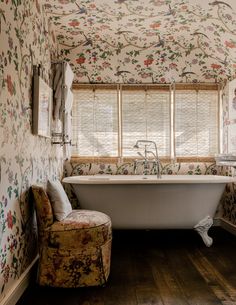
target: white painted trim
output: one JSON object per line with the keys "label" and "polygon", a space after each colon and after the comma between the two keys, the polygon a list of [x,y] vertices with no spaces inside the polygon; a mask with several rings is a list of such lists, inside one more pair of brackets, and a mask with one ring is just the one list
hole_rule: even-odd
{"label": "white painted trim", "polygon": [[34,265],[38,259],[38,255],[37,255],[32,262],[22,274],[16,281],[12,286],[6,293],[1,296],[0,305],[15,305],[22,295],[30,283],[31,274],[32,274],[31,270]]}

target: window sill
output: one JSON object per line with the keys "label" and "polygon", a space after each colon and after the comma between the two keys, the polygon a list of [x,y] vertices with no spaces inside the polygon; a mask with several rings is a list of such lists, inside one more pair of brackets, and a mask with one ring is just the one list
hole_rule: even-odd
{"label": "window sill", "polygon": [[[135,157],[86,157],[72,156],[70,160],[70,161],[74,162],[83,163],[108,163],[112,164],[121,163],[129,163],[139,158]],[[160,160],[163,163],[195,163],[200,162],[198,163],[210,162],[215,163],[215,161],[214,157],[177,157],[174,161],[169,158],[165,157],[161,157]]]}

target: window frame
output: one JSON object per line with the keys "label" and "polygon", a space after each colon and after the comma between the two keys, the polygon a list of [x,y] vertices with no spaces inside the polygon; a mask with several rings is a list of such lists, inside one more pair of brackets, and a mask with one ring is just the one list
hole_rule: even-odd
{"label": "window frame", "polygon": [[[123,145],[123,137],[124,135],[122,127],[123,125],[122,108],[123,104],[122,95],[122,91],[128,90],[132,91],[133,90],[145,91],[145,95],[148,90],[153,91],[155,90],[163,92],[164,91],[168,92],[169,98],[168,112],[169,114],[169,149],[169,155],[165,156],[161,156],[162,159],[170,159],[171,153],[171,149],[172,145],[171,140],[172,133],[171,122],[171,84],[124,84],[120,86],[121,101],[120,99],[121,109],[121,114],[120,112],[121,121],[121,139],[122,137],[121,146],[121,157],[129,160],[130,158],[135,159],[135,155],[133,156],[129,156],[123,155],[124,148]],[[143,140],[140,137],[139,140]]]}
{"label": "window frame", "polygon": [[[182,90],[198,91],[214,91],[218,93],[217,96],[217,110],[216,108],[217,114],[217,146],[218,150],[216,154],[222,151],[222,119],[221,121],[222,115],[222,85],[218,83],[201,83],[193,84],[179,83],[173,85],[174,99],[173,107],[174,107],[173,111],[174,115],[174,125],[173,132],[175,133],[176,129],[174,128],[176,127],[175,120],[176,119],[175,112],[176,106],[175,108],[175,104],[176,98],[175,98],[177,90],[184,91]],[[176,149],[176,138],[174,134],[174,158],[178,160],[208,160],[215,161],[214,156],[177,156]]]}
{"label": "window frame", "polygon": [[114,88],[116,85],[117,95],[117,102],[118,124],[118,147],[117,151],[118,155],[110,157],[96,156],[81,156],[73,154],[71,157],[71,159],[79,161],[88,162],[101,162],[108,163],[127,162],[131,162],[135,159],[137,159],[137,155],[127,157],[122,155],[123,148],[122,147],[122,140],[123,136],[122,131],[122,88],[130,87],[134,89],[139,87],[139,90],[147,88],[157,88],[162,89],[165,87],[169,86],[170,98],[170,143],[170,156],[160,157],[161,160],[165,162],[175,161],[178,162],[214,162],[214,156],[198,156],[188,157],[182,156],[176,157],[175,154],[175,94],[177,90],[212,90],[218,92],[218,142],[217,144],[219,153],[221,151],[222,123],[222,88],[221,84],[217,83],[196,83],[198,84],[190,83],[176,83],[172,84],[168,83],[169,84],[74,84],[72,87],[72,91],[86,88],[87,89],[95,88],[100,89],[110,87]]}
{"label": "window frame", "polygon": [[[119,86],[118,84],[83,84],[81,85],[73,85],[72,88],[72,92],[77,91],[80,89],[86,90],[88,89],[95,94],[96,90],[103,90],[101,89],[108,90],[114,90],[116,91],[116,95],[118,96]],[[76,154],[72,154],[72,158],[79,158],[83,159],[92,158],[116,158],[119,156],[89,156]],[[117,138],[119,135],[119,121],[118,104],[119,100],[118,97],[117,97]],[[117,139],[117,152],[119,149],[119,139]],[[72,145],[76,145],[75,146],[77,145],[73,143],[73,134],[72,137]],[[72,125],[72,131],[73,129],[73,123]],[[72,117],[73,117],[73,113],[72,112]],[[73,108],[72,106],[72,110],[73,112]],[[73,118],[72,119],[73,122]]]}

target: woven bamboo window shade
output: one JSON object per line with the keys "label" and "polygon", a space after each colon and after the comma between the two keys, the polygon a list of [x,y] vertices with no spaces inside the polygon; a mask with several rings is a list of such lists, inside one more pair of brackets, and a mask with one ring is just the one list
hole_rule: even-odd
{"label": "woven bamboo window shade", "polygon": [[170,156],[170,137],[171,133],[170,126],[171,128],[170,119],[171,119],[170,112],[170,93],[169,86],[165,87],[151,86],[142,86],[134,88],[128,86],[124,86],[121,91],[122,101],[122,154],[124,157],[129,156],[134,156],[135,154],[133,147],[137,140],[151,140],[156,142],[159,156]]}
{"label": "woven bamboo window shade", "polygon": [[150,140],[156,142],[159,156],[164,157],[192,158],[199,157],[213,157],[219,150],[219,92],[217,84],[208,85],[180,84],[174,86],[168,85],[80,85],[73,90],[74,96],[72,115],[73,145],[72,152],[73,156],[88,157],[136,157],[136,152],[133,147],[137,140]]}
{"label": "woven bamboo window shade", "polygon": [[115,86],[100,88],[93,86],[88,87],[82,87],[77,90],[73,90],[74,96],[74,100],[72,112],[72,133],[73,131],[72,141],[74,145],[72,151],[72,155],[87,156],[105,156],[107,157],[118,156],[118,114],[117,91],[117,87]]}
{"label": "woven bamboo window shade", "polygon": [[199,157],[204,156],[214,156],[218,151],[218,136],[219,132],[218,107],[218,92],[215,90],[185,90],[181,89],[175,91],[175,122],[174,126],[175,144],[175,155],[178,157],[190,157],[195,156]]}

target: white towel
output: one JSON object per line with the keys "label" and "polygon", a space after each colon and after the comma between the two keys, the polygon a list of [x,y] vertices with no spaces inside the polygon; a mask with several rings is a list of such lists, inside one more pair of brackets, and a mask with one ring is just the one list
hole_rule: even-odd
{"label": "white towel", "polygon": [[[73,82],[74,74],[69,64],[67,63],[57,63],[55,69],[55,75],[53,80],[54,98],[54,111],[53,111],[55,122],[54,128],[58,130],[61,126],[63,133],[65,142],[71,142],[72,127],[71,122],[72,117],[71,116],[71,112],[73,101],[73,94],[71,90],[70,90]],[[64,144],[63,151],[65,159],[70,158],[71,154],[71,145],[68,143]],[[58,124],[59,119],[63,125]]]}
{"label": "white towel", "polygon": [[74,77],[74,74],[69,64],[68,63],[64,63],[64,84],[70,89],[72,85]]}
{"label": "white towel", "polygon": [[64,63],[64,89],[63,91],[64,97],[65,102],[67,98],[68,93],[69,95],[69,89],[70,91],[73,82],[74,74],[69,64],[68,63]]}
{"label": "white towel", "polygon": [[73,94],[71,90],[68,90],[68,91],[65,101],[65,110],[66,112],[70,112],[72,108],[73,102]]}
{"label": "white towel", "polygon": [[62,68],[61,64],[55,64],[55,75],[53,81],[53,89],[56,90],[58,83],[58,82],[62,75]]}

